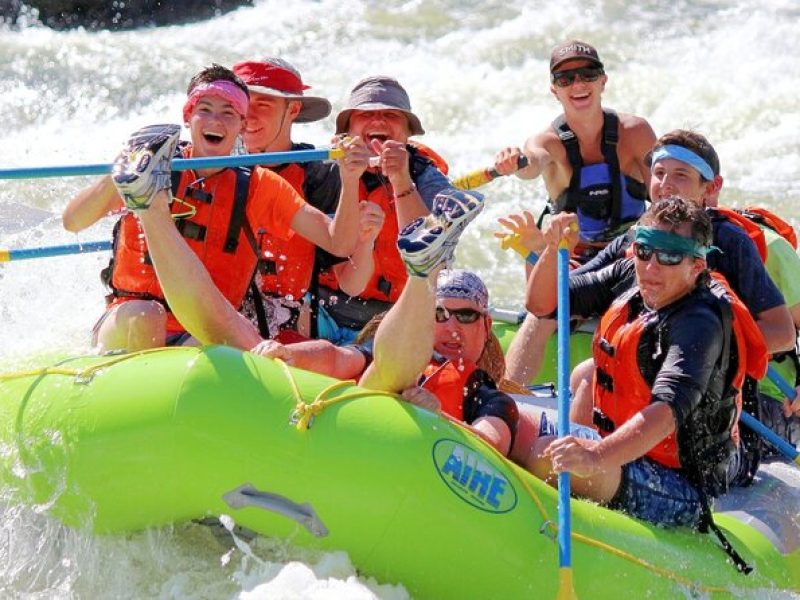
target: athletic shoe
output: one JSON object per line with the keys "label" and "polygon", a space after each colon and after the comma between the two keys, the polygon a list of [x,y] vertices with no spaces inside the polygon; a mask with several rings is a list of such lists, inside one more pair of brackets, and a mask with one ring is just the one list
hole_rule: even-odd
{"label": "athletic shoe", "polygon": [[432,270],[441,265],[447,265],[452,262],[454,251],[461,234],[466,227],[482,210],[484,203],[483,196],[476,192],[449,189],[436,195],[429,215],[415,219],[400,232],[397,245],[409,275],[417,277],[427,277]]}
{"label": "athletic shoe", "polygon": [[126,206],[132,210],[146,210],[159,190],[170,188],[171,183],[171,163],[178,141],[181,129],[179,125],[166,124],[148,126],[131,135],[120,154],[115,161],[112,173],[112,179]]}

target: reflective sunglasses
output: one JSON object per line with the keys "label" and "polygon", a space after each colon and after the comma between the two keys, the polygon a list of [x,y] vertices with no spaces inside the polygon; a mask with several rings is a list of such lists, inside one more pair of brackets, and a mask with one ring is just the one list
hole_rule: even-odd
{"label": "reflective sunglasses", "polygon": [[462,324],[470,324],[475,322],[486,313],[470,308],[452,309],[447,309],[438,305],[435,310],[435,319],[437,323],[444,323],[448,321],[451,316],[455,316],[456,320]]}
{"label": "reflective sunglasses", "polygon": [[683,252],[657,249],[647,244],[635,242],[633,248],[634,255],[639,259],[645,262],[649,262],[654,253],[658,263],[663,266],[675,266],[681,263],[687,255]]}
{"label": "reflective sunglasses", "polygon": [[559,87],[567,87],[572,85],[577,77],[586,82],[594,82],[604,73],[603,69],[596,67],[582,67],[551,73],[551,81]]}

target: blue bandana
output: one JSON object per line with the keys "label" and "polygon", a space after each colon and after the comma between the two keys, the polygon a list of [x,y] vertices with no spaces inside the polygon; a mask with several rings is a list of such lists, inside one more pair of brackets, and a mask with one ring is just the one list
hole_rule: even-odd
{"label": "blue bandana", "polygon": [[474,302],[484,310],[488,310],[488,291],[482,280],[475,274],[469,271],[458,269],[447,269],[439,272],[437,281],[436,298],[459,298],[469,300]]}
{"label": "blue bandana", "polygon": [[672,159],[680,161],[688,165],[700,173],[704,180],[709,181],[713,181],[715,176],[712,168],[704,159],[692,151],[682,146],[676,145],[666,145],[657,149],[652,153],[651,162],[653,166],[659,161],[665,159]]}
{"label": "blue bandana", "polygon": [[673,233],[652,227],[642,226],[637,226],[635,234],[635,242],[648,245],[655,249],[668,251],[679,252],[699,258],[705,258],[710,248],[698,243],[696,240]]}

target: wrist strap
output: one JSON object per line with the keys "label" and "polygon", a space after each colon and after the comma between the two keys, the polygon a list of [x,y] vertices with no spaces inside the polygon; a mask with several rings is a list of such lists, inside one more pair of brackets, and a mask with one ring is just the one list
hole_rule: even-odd
{"label": "wrist strap", "polygon": [[527,261],[531,265],[535,265],[541,255],[533,251],[528,251],[526,247],[521,243],[519,234],[507,234],[506,237],[501,240],[501,248],[505,250],[509,249],[513,250]]}

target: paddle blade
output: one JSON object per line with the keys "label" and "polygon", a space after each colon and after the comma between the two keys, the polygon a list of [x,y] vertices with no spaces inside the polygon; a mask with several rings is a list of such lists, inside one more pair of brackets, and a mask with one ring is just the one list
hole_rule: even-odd
{"label": "paddle blade", "polygon": [[557,595],[557,600],[577,600],[577,596],[574,589],[573,577],[571,568],[561,568],[559,571],[559,587]]}
{"label": "paddle blade", "polygon": [[[468,190],[476,188],[486,184],[497,178],[503,176],[493,167],[473,171],[453,180],[453,185],[458,188]],[[520,155],[517,160],[517,170],[521,169],[525,167],[529,164],[528,158],[524,155]]]}
{"label": "paddle blade", "polygon": [[465,190],[470,190],[484,185],[494,179],[491,174],[489,169],[481,169],[466,174],[453,180],[454,187]]}

